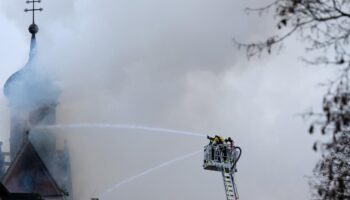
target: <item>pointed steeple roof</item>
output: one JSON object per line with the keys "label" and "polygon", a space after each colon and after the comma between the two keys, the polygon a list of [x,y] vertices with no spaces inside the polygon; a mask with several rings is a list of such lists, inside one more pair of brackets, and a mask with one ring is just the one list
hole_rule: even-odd
{"label": "pointed steeple roof", "polygon": [[29,1],[29,0],[25,3],[32,3],[32,7],[31,9],[27,9],[27,8],[23,11],[28,12],[32,12],[32,23],[29,27],[28,30],[31,34],[31,40],[30,49],[29,58],[27,63],[23,68],[16,72],[11,76],[9,78],[6,82],[4,86],[4,92],[5,96],[9,97],[12,89],[11,88],[11,87],[14,83],[24,71],[25,67],[30,66],[32,62],[36,52],[36,34],[38,33],[39,29],[39,28],[35,23],[35,13],[36,11],[40,11],[44,10],[42,8],[36,9],[35,7],[35,3],[39,3],[42,1],[40,0],[33,0]]}
{"label": "pointed steeple roof", "polygon": [[37,105],[51,104],[56,102],[59,94],[59,90],[52,84],[51,80],[43,74],[38,70],[38,66],[35,60],[37,52],[37,46],[36,35],[39,31],[39,27],[35,23],[35,12],[44,10],[41,8],[36,8],[34,3],[40,3],[42,0],[28,0],[27,3],[32,5],[32,9],[25,9],[25,12],[32,12],[33,18],[32,24],[30,25],[28,29],[31,35],[30,49],[28,62],[18,71],[8,78],[4,86],[3,91],[5,95],[9,100],[10,106],[33,109]]}
{"label": "pointed steeple roof", "polygon": [[13,161],[10,166],[3,178],[2,182],[10,192],[21,193],[37,193],[44,197],[59,197],[63,196],[63,191],[59,187],[42,160],[37,152],[34,147],[28,139],[23,145]]}

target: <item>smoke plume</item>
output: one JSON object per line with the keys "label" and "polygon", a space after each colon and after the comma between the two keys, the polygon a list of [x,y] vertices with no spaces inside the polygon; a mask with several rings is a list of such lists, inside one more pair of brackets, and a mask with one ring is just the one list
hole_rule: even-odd
{"label": "smoke plume", "polygon": [[[298,60],[300,45],[292,41],[280,57],[271,56],[248,62],[243,52],[237,51],[232,42],[233,37],[246,41],[262,37],[274,29],[267,28],[270,22],[255,18],[254,22],[243,13],[246,5],[263,5],[262,1],[249,1],[243,2],[220,0],[182,0],[172,1],[152,0],[144,1],[78,0],[46,1],[42,2],[45,11],[38,14],[37,24],[41,27],[38,36],[38,58],[40,73],[53,79],[62,91],[59,100],[57,119],[59,124],[91,123],[130,124],[139,126],[156,127],[202,133],[219,134],[232,137],[243,150],[242,158],[238,166],[238,189],[242,199],[278,200],[283,199],[309,199],[307,180],[304,176],[311,173],[316,157],[311,151],[312,139],[305,134],[306,126],[295,114],[303,111],[310,106],[317,105],[323,90],[315,90],[315,85],[330,73],[325,69],[305,68]],[[71,155],[74,199],[84,200],[102,192],[116,183],[172,158],[186,154],[204,146],[207,141],[203,138],[163,135],[142,135],[134,133],[143,130],[76,129],[53,131],[67,139]],[[224,199],[224,190],[220,174],[203,170],[201,157],[194,158],[162,169],[111,194],[116,199]],[[26,62],[30,35],[25,31],[30,19],[21,12],[22,2],[2,1],[1,5],[0,24],[5,31],[1,33],[0,42],[7,45],[0,47],[0,72],[1,83]],[[0,119],[2,138],[7,141],[9,117],[6,99],[0,97],[0,112],[4,113]]]}

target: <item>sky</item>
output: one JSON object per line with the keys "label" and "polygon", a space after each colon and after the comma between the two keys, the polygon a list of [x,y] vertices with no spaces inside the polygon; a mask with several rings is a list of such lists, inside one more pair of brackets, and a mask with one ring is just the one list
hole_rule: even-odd
{"label": "sky", "polygon": [[[175,1],[153,0],[128,1],[122,0],[113,1],[71,0],[51,1],[43,0],[44,12],[38,13],[36,22],[41,30],[37,34],[40,69],[62,89],[57,112],[57,123],[91,123],[126,124],[173,129],[213,135],[218,134],[232,137],[243,150],[242,158],[238,164],[237,183],[241,199],[277,200],[310,199],[308,179],[317,160],[321,156],[312,151],[312,143],[319,138],[307,134],[309,122],[303,121],[298,114],[314,108],[319,109],[324,89],[316,85],[330,78],[334,72],[324,67],[311,67],[300,61],[300,56],[305,56],[303,44],[293,37],[287,40],[282,51],[248,60],[243,51],[237,50],[232,42],[233,38],[246,42],[262,39],[276,31],[269,18],[245,13],[244,8],[264,5],[265,1],[211,0],[179,0]],[[202,149],[207,142],[205,138],[172,135],[148,134],[139,130],[103,129],[86,129],[60,130],[56,134],[67,140],[70,148],[73,181],[74,199],[81,200],[102,194],[109,188],[121,181],[174,158]],[[103,199],[182,199],[225,199],[221,173],[202,170],[202,154],[187,159],[180,161],[127,184],[105,195]],[[9,76],[23,66],[28,58],[30,34],[26,31],[31,19],[30,15],[23,12],[26,2],[0,0],[0,86],[4,84]],[[10,116],[7,99],[0,93],[0,138],[8,149]]]}

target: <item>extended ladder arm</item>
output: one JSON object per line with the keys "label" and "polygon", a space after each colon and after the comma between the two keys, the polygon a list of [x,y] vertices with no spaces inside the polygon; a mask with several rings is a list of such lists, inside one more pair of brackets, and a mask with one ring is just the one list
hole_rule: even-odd
{"label": "extended ladder arm", "polygon": [[[227,200],[238,200],[239,198],[238,192],[234,177],[234,173],[236,172],[236,165],[241,156],[242,152],[241,148],[239,147],[234,147],[234,149],[232,153],[237,155],[233,155],[233,156],[235,159],[233,163],[232,164],[231,168],[222,167],[222,174],[225,188],[226,196]],[[238,149],[238,153],[237,151]]]}
{"label": "extended ladder arm", "polygon": [[239,198],[239,197],[236,185],[234,179],[234,175],[227,170],[228,169],[223,169],[222,172],[225,189],[226,195],[227,200],[238,200]]}

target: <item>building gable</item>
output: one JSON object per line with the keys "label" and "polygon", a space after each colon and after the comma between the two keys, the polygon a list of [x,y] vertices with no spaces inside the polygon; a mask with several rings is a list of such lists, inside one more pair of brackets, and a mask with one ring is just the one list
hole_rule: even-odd
{"label": "building gable", "polygon": [[26,141],[21,148],[14,159],[6,173],[2,181],[5,186],[10,192],[17,193],[37,193],[44,197],[56,197],[63,196],[62,190],[58,187],[56,182],[53,178],[45,165],[33,146],[30,141]]}

